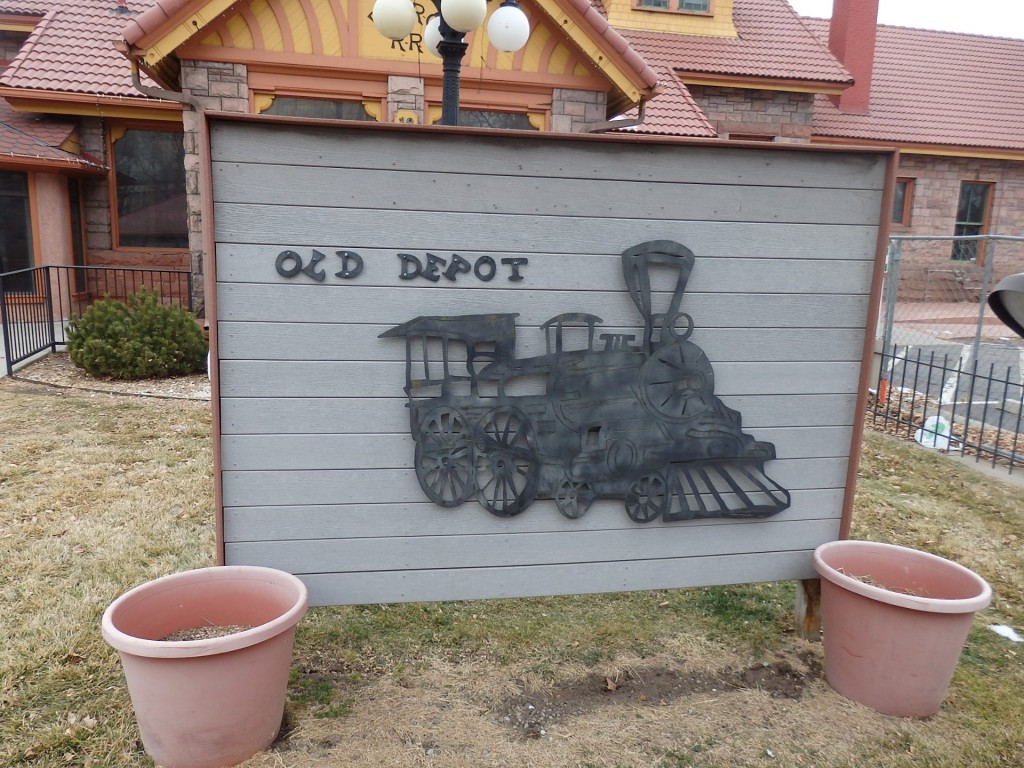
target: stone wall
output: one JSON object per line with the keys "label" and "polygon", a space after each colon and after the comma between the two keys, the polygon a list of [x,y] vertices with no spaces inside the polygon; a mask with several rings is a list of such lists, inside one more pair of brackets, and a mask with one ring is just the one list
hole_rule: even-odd
{"label": "stone wall", "polygon": [[[112,235],[111,202],[108,178],[105,174],[102,178],[90,177],[83,181],[82,187],[87,251],[91,254],[98,251],[108,251],[113,248]],[[105,165],[110,166],[110,160],[107,155],[106,130],[105,121],[101,118],[81,118],[79,124],[79,137],[82,153],[98,160]],[[90,257],[89,264],[94,263]]]}
{"label": "stone wall", "polygon": [[571,89],[555,89],[552,94],[551,117],[551,130],[557,132],[583,132],[590,126],[604,122],[607,118],[607,94],[600,92]]}
{"label": "stone wall", "polygon": [[388,76],[387,122],[407,122],[411,121],[420,124],[425,124],[425,111],[424,82],[422,78],[403,76]]}
{"label": "stone wall", "polygon": [[692,96],[721,138],[772,137],[773,141],[810,142],[814,106],[814,94],[705,86],[688,86]]}
{"label": "stone wall", "polygon": [[[249,112],[248,76],[246,65],[240,64],[185,60],[181,62],[182,94],[192,98],[198,109],[245,113]],[[189,244],[191,267],[193,275],[193,306],[196,317],[205,318],[204,251],[204,231],[202,217],[200,134],[201,114],[195,109],[186,109],[183,114],[187,208],[189,220]]]}

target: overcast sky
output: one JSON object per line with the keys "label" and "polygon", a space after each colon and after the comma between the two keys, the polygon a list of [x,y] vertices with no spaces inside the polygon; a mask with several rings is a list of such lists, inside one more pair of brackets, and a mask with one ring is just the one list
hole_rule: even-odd
{"label": "overcast sky", "polygon": [[[1024,2],[1019,0],[910,0],[879,0],[879,23],[928,29],[981,34],[1024,39]],[[787,0],[800,15],[828,18],[831,14],[832,0]]]}

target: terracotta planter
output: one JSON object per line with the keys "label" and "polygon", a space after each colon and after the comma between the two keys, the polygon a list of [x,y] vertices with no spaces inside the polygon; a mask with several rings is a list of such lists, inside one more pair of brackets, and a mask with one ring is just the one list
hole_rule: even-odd
{"label": "terracotta planter", "polygon": [[[148,582],[124,594],[109,606],[102,619],[102,635],[119,653],[145,749],[156,763],[167,768],[217,768],[236,764],[269,746],[276,738],[282,722],[296,625],[309,606],[306,586],[296,577],[275,569],[247,566],[224,566],[187,571]],[[210,639],[167,642],[161,639],[183,629],[208,626],[251,626],[248,630]]]}
{"label": "terracotta planter", "polygon": [[826,679],[836,691],[883,714],[920,718],[930,716],[940,708],[953,675],[975,613],[989,605],[992,590],[983,579],[966,568],[939,556],[899,546],[863,541],[834,541],[816,548],[813,565],[822,577],[822,613]]}

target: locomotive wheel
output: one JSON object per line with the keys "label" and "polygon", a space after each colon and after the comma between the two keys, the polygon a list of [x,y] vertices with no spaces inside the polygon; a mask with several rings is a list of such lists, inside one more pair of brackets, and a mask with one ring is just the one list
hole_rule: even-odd
{"label": "locomotive wheel", "polygon": [[415,462],[416,474],[422,489],[435,504],[444,507],[456,507],[471,496],[475,489],[472,433],[462,413],[455,408],[439,407],[429,412],[421,421],[415,452]]}
{"label": "locomotive wheel", "polygon": [[584,481],[574,481],[566,479],[560,484],[555,497],[556,505],[561,514],[570,519],[578,519],[584,516],[589,509],[594,499],[594,494],[590,485]]}
{"label": "locomotive wheel", "polygon": [[706,411],[708,407],[704,396],[713,394],[713,373],[710,363],[700,348],[689,342],[679,341],[667,344],[655,350],[640,369],[638,387],[642,399],[651,412],[663,418],[678,421],[687,421]]}
{"label": "locomotive wheel", "polygon": [[662,476],[655,473],[639,476],[631,484],[624,499],[625,509],[630,519],[638,523],[648,523],[663,515],[669,508],[670,496],[667,484]]}
{"label": "locomotive wheel", "polygon": [[533,447],[535,442],[533,427],[527,417],[517,408],[509,406],[494,409],[484,416],[477,428],[475,463],[475,477],[478,502],[492,514],[503,517],[517,515],[526,509],[535,497],[539,474],[539,462]]}

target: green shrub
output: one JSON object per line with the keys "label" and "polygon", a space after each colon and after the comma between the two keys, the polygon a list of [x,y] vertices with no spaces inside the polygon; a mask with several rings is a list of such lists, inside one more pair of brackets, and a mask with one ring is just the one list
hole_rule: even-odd
{"label": "green shrub", "polygon": [[205,370],[207,347],[203,333],[190,313],[180,307],[162,304],[158,293],[144,288],[123,302],[108,297],[91,305],[82,316],[69,324],[68,351],[72,362],[92,375],[120,379],[163,378],[197,372]]}

